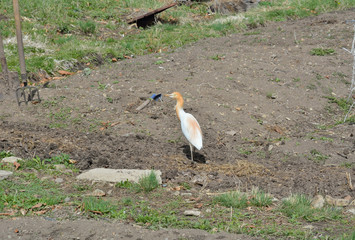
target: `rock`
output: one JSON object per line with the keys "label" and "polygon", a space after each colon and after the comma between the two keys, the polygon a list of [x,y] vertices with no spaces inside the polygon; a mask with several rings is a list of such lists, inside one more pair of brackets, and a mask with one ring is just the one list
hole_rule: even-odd
{"label": "rock", "polygon": [[[312,225],[307,225],[302,228],[306,229],[313,230],[315,227]],[[318,195],[317,194],[317,196],[318,196]]]}
{"label": "rock", "polygon": [[63,164],[57,164],[53,166],[55,167],[55,169],[60,171],[61,170],[65,170],[66,168],[67,167]]}
{"label": "rock", "polygon": [[184,210],[184,215],[187,216],[198,216],[196,217],[200,216],[201,212],[197,210],[186,210],[185,212]]}
{"label": "rock", "polygon": [[353,208],[354,209],[350,209],[346,212],[349,212],[353,214],[354,216],[355,214],[355,209]]}
{"label": "rock", "polygon": [[57,183],[62,183],[65,181],[61,178],[56,178],[54,181]]}
{"label": "rock", "polygon": [[16,157],[12,156],[10,157],[6,157],[1,160],[1,162],[8,163],[12,163],[17,162],[23,159]]}
{"label": "rock", "polygon": [[196,175],[192,178],[191,182],[195,184],[203,186],[207,181],[207,176],[204,174],[200,175]]}
{"label": "rock", "polygon": [[14,173],[10,171],[0,170],[0,181],[5,179],[12,175]]}
{"label": "rock", "polygon": [[70,197],[66,197],[64,200],[65,203],[71,202],[69,201],[71,200]]}
{"label": "rock", "polygon": [[323,196],[321,195],[317,195],[312,199],[311,204],[311,206],[315,208],[322,208],[324,206],[325,200]]}
{"label": "rock", "polygon": [[92,193],[88,194],[91,196],[101,197],[106,195],[107,194],[103,191],[99,189],[95,189]]}
{"label": "rock", "polygon": [[341,207],[348,206],[350,202],[350,200],[344,199],[337,199],[330,197],[332,196],[326,195],[325,199],[328,204],[331,205]]}
{"label": "rock", "polygon": [[[138,183],[139,179],[143,177],[148,176],[152,170],[146,170],[126,169],[119,169],[99,168],[95,168],[81,174],[76,177],[78,179],[92,180],[99,181],[114,182],[118,182],[129,181]],[[160,185],[162,182],[161,175],[161,171],[157,170],[153,170],[155,172],[157,179]]]}
{"label": "rock", "polygon": [[181,196],[188,196],[188,197],[192,196],[192,193],[181,193]]}
{"label": "rock", "polygon": [[206,208],[206,213],[211,213],[212,211],[209,207],[207,210]]}
{"label": "rock", "polygon": [[231,130],[229,131],[228,131],[225,133],[229,135],[232,136],[236,135],[236,131]]}

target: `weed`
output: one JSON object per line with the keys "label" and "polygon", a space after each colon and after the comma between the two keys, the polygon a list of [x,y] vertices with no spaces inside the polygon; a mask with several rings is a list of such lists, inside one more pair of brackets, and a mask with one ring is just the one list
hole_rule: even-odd
{"label": "weed", "polygon": [[122,181],[115,184],[115,187],[122,188],[124,188],[129,189],[133,187],[134,183],[131,182],[127,180],[123,181]]}
{"label": "weed", "polygon": [[9,151],[1,151],[0,154],[0,160],[4,158],[13,156],[13,154]]}
{"label": "weed", "polygon": [[240,147],[239,152],[240,154],[244,155],[248,155],[252,154],[252,151],[241,148]]}
{"label": "weed", "polygon": [[90,34],[94,34],[96,30],[96,23],[94,21],[88,20],[90,21],[79,21],[79,26],[82,32],[87,35]]}
{"label": "weed", "polygon": [[315,48],[311,50],[310,53],[311,55],[320,56],[331,55],[335,53],[335,50],[334,49],[320,48]]}
{"label": "weed", "polygon": [[295,82],[300,82],[300,78],[293,78],[292,81]]}
{"label": "weed", "polygon": [[134,188],[136,192],[140,192],[142,191],[147,193],[159,187],[159,183],[158,182],[157,177],[154,171],[152,170],[148,176],[143,177],[139,179],[138,184],[134,185]]}
{"label": "weed", "polygon": [[107,85],[105,84],[100,83],[102,82],[98,82],[98,89],[101,90],[105,90],[107,87]]}
{"label": "weed", "polygon": [[342,218],[341,212],[338,208],[326,207],[320,209],[312,208],[310,199],[304,195],[292,195],[292,196],[284,200],[281,205],[279,210],[288,217],[292,220],[303,219],[309,222],[321,221],[326,220],[336,220]]}
{"label": "weed", "polygon": [[92,197],[86,197],[88,198],[84,198],[80,206],[81,210],[87,213],[91,216],[95,217],[99,215],[100,215],[112,218],[116,218],[125,219],[126,217],[126,213],[125,209],[117,210],[117,206],[111,202],[103,200],[104,199],[99,199]]}
{"label": "weed", "polygon": [[276,77],[276,78],[268,80],[270,81],[278,83],[281,82],[281,79],[280,79]]}
{"label": "weed", "polygon": [[159,60],[155,62],[156,65],[160,65],[166,62],[163,60]]}
{"label": "weed", "polygon": [[316,149],[312,149],[310,152],[311,155],[308,155],[308,159],[313,161],[316,162],[323,162],[323,163],[330,157],[328,156],[323,154],[317,150]]}
{"label": "weed", "polygon": [[[4,210],[5,206],[12,209],[17,210],[23,209],[30,212],[39,210],[46,206],[50,206],[58,204],[62,202],[66,196],[58,189],[57,185],[52,182],[38,179],[35,175],[32,174],[28,175],[16,173],[14,174],[15,178],[10,181],[6,180],[0,181],[0,210]],[[34,210],[32,207],[40,202],[41,206]]]}
{"label": "weed", "polygon": [[344,98],[338,98],[331,96],[325,96],[327,97],[324,97],[328,99],[330,103],[335,103],[345,112],[346,112],[350,109],[351,103],[349,102]]}
{"label": "weed", "polygon": [[217,55],[212,56],[211,58],[212,60],[216,60],[216,61],[224,59],[224,56],[222,56],[217,54]]}
{"label": "weed", "polygon": [[107,97],[106,99],[109,103],[113,103],[113,99],[111,97]]}
{"label": "weed", "polygon": [[268,194],[255,188],[256,189],[253,189],[251,194],[248,198],[249,200],[249,204],[255,206],[259,207],[263,207],[270,206],[272,203],[272,197]]}

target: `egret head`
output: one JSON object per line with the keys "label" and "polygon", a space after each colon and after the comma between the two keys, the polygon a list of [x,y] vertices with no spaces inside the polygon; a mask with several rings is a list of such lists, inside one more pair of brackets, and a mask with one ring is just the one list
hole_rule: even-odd
{"label": "egret head", "polygon": [[165,96],[172,98],[177,99],[181,97],[181,94],[178,92],[174,92],[170,94],[165,94]]}

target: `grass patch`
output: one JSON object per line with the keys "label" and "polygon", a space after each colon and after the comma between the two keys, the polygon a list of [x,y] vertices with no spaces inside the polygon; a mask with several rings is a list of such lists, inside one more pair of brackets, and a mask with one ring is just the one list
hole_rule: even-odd
{"label": "grass patch", "polygon": [[338,220],[342,218],[341,210],[339,208],[329,207],[325,207],[318,209],[313,208],[311,205],[311,200],[307,196],[301,195],[294,195],[281,202],[282,203],[279,210],[286,216],[292,220],[298,220],[302,219],[308,222],[313,222],[329,220]]}
{"label": "grass patch", "polygon": [[[45,180],[41,180],[37,178],[34,174],[18,173],[14,173],[14,177],[10,180],[4,180],[0,181],[0,211],[9,210],[9,209],[17,211],[23,209],[29,213],[40,210],[44,209],[44,208],[62,203],[65,197],[66,197],[61,191],[55,183]],[[36,204],[40,204],[42,206],[34,208],[35,205],[40,206]]]}
{"label": "grass patch", "polygon": [[310,53],[312,55],[319,56],[323,56],[335,54],[335,50],[334,49],[320,48],[315,48],[311,50]]}
{"label": "grass patch", "polygon": [[[131,32],[123,18],[138,9],[145,12],[165,5],[160,1],[156,0],[142,1],[123,0],[125,1],[107,0],[100,1],[90,0],[67,1],[63,0],[50,0],[46,1],[34,0],[21,2],[21,15],[28,20],[22,22],[22,30],[26,41],[25,48],[28,71],[35,73],[40,69],[47,71],[50,75],[55,75],[58,69],[74,70],[78,63],[95,63],[97,58],[104,59],[103,63],[110,62],[112,58],[123,59],[127,56],[148,54],[154,52],[166,51],[180,47],[203,38],[223,36],[230,33],[235,33],[264,24],[269,21],[283,21],[289,19],[301,18],[329,11],[348,9],[355,6],[354,1],[350,0],[335,1],[331,0],[292,1],[276,0],[271,2],[263,1],[257,6],[242,14],[235,20],[227,20],[228,17],[217,14],[205,18],[209,10],[204,4],[194,4],[194,7],[182,6],[169,9],[160,15],[163,24],[158,24],[145,29],[137,29]],[[5,39],[15,37],[12,4],[12,0],[2,0],[0,4],[3,13],[9,20],[0,22],[0,28]],[[10,52],[7,60],[10,71],[20,71],[16,50],[15,41],[5,45],[6,52]],[[314,50],[315,55],[332,54],[329,49],[322,49]],[[259,31],[245,33],[251,35],[259,35]]]}
{"label": "grass patch", "polygon": [[271,205],[272,203],[272,199],[270,195],[256,189],[254,189],[251,193],[250,195],[237,191],[235,191],[223,194],[218,196],[214,198],[214,202],[226,207],[241,208],[246,208],[247,206],[266,207]]}
{"label": "grass patch", "polygon": [[128,189],[137,193],[142,192],[148,193],[159,187],[159,183],[157,179],[157,177],[154,171],[152,170],[149,175],[142,177],[139,179],[138,183],[131,182],[127,180],[122,182],[116,183],[115,187]]}

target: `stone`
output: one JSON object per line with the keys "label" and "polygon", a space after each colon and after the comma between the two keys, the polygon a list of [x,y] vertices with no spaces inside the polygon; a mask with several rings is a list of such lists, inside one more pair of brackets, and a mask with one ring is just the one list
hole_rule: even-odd
{"label": "stone", "polygon": [[56,178],[55,181],[57,183],[63,183],[64,182],[63,178]]}
{"label": "stone", "polygon": [[1,162],[8,163],[12,163],[17,162],[23,159],[16,157],[12,156],[10,157],[6,157],[1,160]]}
{"label": "stone", "polygon": [[88,195],[92,196],[101,197],[106,195],[106,194],[103,190],[97,189],[96,189],[91,193]]}
{"label": "stone", "polygon": [[14,173],[10,171],[0,170],[0,181],[5,179],[12,175]]}
{"label": "stone", "polygon": [[228,131],[225,133],[229,135],[232,136],[236,135],[236,131],[232,130]]}
{"label": "stone", "polygon": [[198,216],[196,217],[200,216],[201,212],[197,210],[186,210],[185,212],[184,210],[184,215],[187,216]]}
{"label": "stone", "polygon": [[318,209],[323,207],[325,202],[325,200],[323,196],[321,195],[317,195],[312,199],[311,204],[311,206],[315,208],[319,208]]}
{"label": "stone", "polygon": [[63,164],[57,164],[53,166],[55,167],[55,169],[60,171],[61,170],[65,170],[66,168],[67,167]]}
{"label": "stone", "polygon": [[354,209],[350,209],[346,212],[349,212],[353,214],[354,216],[355,214],[355,209],[353,208]]}
{"label": "stone", "polygon": [[118,182],[129,181],[138,183],[140,178],[147,176],[153,171],[156,175],[159,184],[162,184],[161,173],[162,175],[161,171],[157,170],[146,170],[126,169],[118,169],[100,168],[96,168],[85,172],[81,174],[76,177],[78,179],[98,181],[113,182]]}
{"label": "stone", "polygon": [[350,202],[350,200],[344,199],[337,199],[330,197],[332,196],[326,195],[325,199],[328,204],[331,205],[341,207],[348,206]]}

